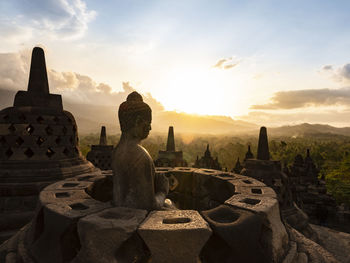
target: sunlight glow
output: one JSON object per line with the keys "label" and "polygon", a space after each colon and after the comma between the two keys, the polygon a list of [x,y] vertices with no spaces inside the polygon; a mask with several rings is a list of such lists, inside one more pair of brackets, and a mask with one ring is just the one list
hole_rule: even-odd
{"label": "sunlight glow", "polygon": [[[218,115],[239,114],[241,105],[238,92],[242,85],[237,77],[227,76],[229,73],[213,68],[206,68],[198,66],[198,67],[173,70],[164,76],[160,84],[164,88],[159,88],[159,92],[157,97],[165,107],[166,110],[174,110],[180,112],[208,115]],[[228,96],[232,102],[226,109],[222,101],[227,101]]]}

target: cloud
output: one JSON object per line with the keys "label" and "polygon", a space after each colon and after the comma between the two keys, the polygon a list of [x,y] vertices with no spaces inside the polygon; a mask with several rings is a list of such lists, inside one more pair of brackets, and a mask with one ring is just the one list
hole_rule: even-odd
{"label": "cloud", "polygon": [[350,63],[345,65],[341,68],[340,69],[339,73],[343,78],[344,79],[348,81],[350,81]]}
{"label": "cloud", "polygon": [[343,82],[350,83],[350,63],[348,63],[338,68],[334,68],[334,66],[330,65],[326,65],[322,67],[321,73],[324,73],[331,77],[334,80],[339,82]]}
{"label": "cloud", "polygon": [[212,67],[216,67],[221,68],[223,64],[228,60],[226,59],[222,59],[218,60],[218,62]]}
{"label": "cloud", "polygon": [[[117,106],[124,101],[129,93],[135,90],[130,84],[129,82],[123,82],[122,85],[123,90],[118,92],[113,91],[112,87],[107,84],[95,82],[91,77],[73,72],[59,72],[52,69],[48,69],[48,75],[50,90],[51,93],[61,94],[65,100],[76,103],[85,104],[111,106]],[[0,88],[6,90],[26,90],[28,81],[31,51],[27,50],[16,53],[0,53],[0,82]],[[153,111],[162,111],[164,108],[161,103],[152,97],[148,92],[147,94],[143,94],[144,101],[149,104]]]}
{"label": "cloud", "polygon": [[227,58],[225,58],[218,60],[214,66],[212,67],[216,68],[225,69],[230,69],[236,66],[240,63],[240,61],[236,62],[233,62],[233,58],[231,57]]}
{"label": "cloud", "polygon": [[234,63],[232,64],[224,65],[224,69],[229,69],[235,67],[237,64],[238,66],[238,63]]}
{"label": "cloud", "polygon": [[321,69],[326,70],[333,70],[333,66],[331,65],[326,65]]}
{"label": "cloud", "polygon": [[289,109],[293,109],[306,107],[313,106],[324,106],[343,105],[350,106],[350,89],[348,86],[347,88],[335,89],[311,89],[290,91],[286,91],[276,92],[271,99],[271,102],[266,104],[256,105],[251,106],[251,109],[262,110],[270,110]]}
{"label": "cloud", "polygon": [[4,38],[8,37],[19,40],[37,39],[42,37],[46,38],[63,39],[75,39],[84,35],[88,27],[88,23],[92,21],[96,16],[96,11],[88,9],[84,1],[80,0],[34,0],[30,1],[24,0],[13,0],[7,2],[7,14],[4,14],[0,22],[0,28]]}

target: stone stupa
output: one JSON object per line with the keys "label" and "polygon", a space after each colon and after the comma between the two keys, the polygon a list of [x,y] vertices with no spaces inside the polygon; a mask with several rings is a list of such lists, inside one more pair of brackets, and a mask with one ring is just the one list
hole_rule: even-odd
{"label": "stone stupa", "polygon": [[271,160],[270,155],[268,141],[267,131],[266,127],[261,127],[260,130],[258,143],[257,158],[247,158],[244,162],[244,167],[241,172],[241,175],[249,176],[258,180],[270,187],[276,192],[283,220],[306,236],[315,240],[318,239],[309,224],[307,216],[293,201],[289,180],[287,175],[282,171],[281,162],[276,160]]}
{"label": "stone stupa", "polygon": [[61,95],[51,94],[50,95],[43,48],[35,47],[33,50],[27,91],[18,91],[14,100],[14,106],[6,108],[0,111],[0,243],[29,221],[34,214],[39,192],[46,186],[56,181],[94,171],[95,167],[82,156],[78,146],[78,136],[76,123],[72,114],[63,110]]}
{"label": "stone stupa", "polygon": [[89,152],[88,153],[86,158],[96,166],[102,170],[111,170],[111,161],[113,149],[113,145],[108,145],[106,132],[106,128],[107,127],[103,126],[101,128],[100,141],[98,145],[91,145],[91,151]]}
{"label": "stone stupa", "polygon": [[184,167],[187,166],[187,162],[183,159],[183,152],[181,151],[176,151],[175,149],[175,145],[174,130],[173,126],[169,126],[167,142],[166,149],[165,151],[160,150],[158,154],[158,157],[156,161],[155,159],[155,166],[158,167],[173,167],[180,166]]}

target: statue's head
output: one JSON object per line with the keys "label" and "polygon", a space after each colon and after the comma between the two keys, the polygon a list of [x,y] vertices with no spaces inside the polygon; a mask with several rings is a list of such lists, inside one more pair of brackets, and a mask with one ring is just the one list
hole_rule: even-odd
{"label": "statue's head", "polygon": [[119,120],[122,133],[131,133],[135,137],[141,139],[146,139],[151,129],[152,113],[151,109],[148,104],[144,103],[141,95],[135,91],[128,95],[127,100],[120,105],[118,113]]}

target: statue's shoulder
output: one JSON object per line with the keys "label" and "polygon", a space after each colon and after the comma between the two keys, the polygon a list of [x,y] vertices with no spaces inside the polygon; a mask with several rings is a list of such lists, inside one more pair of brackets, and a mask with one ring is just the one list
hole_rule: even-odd
{"label": "statue's shoulder", "polygon": [[152,161],[153,163],[153,161],[149,153],[143,146],[139,145],[137,145],[138,147],[137,152],[140,152],[138,153],[144,156],[148,159]]}
{"label": "statue's shoulder", "polygon": [[119,158],[123,159],[127,158],[129,160],[136,159],[138,160],[143,159],[147,161],[152,161],[152,159],[150,155],[146,149],[142,146],[138,144],[128,144],[130,145],[123,144],[119,144],[114,150],[113,154],[114,158]]}

